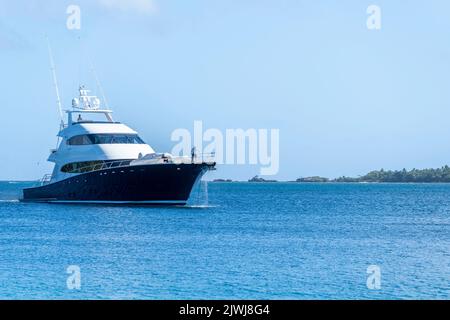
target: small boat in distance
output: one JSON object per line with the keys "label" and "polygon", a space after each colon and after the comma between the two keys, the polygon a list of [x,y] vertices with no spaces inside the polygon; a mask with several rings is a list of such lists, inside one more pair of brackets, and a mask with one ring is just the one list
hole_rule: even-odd
{"label": "small boat in distance", "polygon": [[72,100],[72,109],[67,111],[67,123],[62,122],[57,149],[51,151],[48,161],[55,163],[53,173],[45,176],[37,187],[24,189],[21,201],[34,202],[61,203],[127,204],[174,205],[185,205],[195,184],[207,171],[215,169],[216,162],[199,160],[193,151],[191,156],[176,157],[166,153],[157,153],[139,137],[138,133],[129,127],[113,120],[112,111],[107,108],[100,109],[100,99],[90,94],[84,86],[79,87],[79,97]]}

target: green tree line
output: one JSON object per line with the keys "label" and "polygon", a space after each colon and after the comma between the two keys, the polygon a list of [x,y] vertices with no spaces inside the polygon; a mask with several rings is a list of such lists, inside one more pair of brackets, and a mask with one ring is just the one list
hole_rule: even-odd
{"label": "green tree line", "polygon": [[413,169],[408,171],[407,169],[393,171],[391,170],[387,170],[382,169],[377,171],[372,171],[365,175],[356,178],[348,177],[344,176],[331,181],[338,182],[414,182],[419,183],[442,182],[450,182],[450,167],[447,165],[437,169]]}

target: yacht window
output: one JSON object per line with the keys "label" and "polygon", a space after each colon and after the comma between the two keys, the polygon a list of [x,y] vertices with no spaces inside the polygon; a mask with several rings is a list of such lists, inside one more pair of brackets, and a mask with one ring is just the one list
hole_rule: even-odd
{"label": "yacht window", "polygon": [[63,166],[61,169],[62,172],[71,173],[80,173],[92,171],[95,166],[101,167],[104,162],[102,161],[86,161],[84,162],[70,163]]}
{"label": "yacht window", "polygon": [[90,172],[98,170],[107,169],[115,167],[128,166],[131,162],[131,160],[109,160],[105,161],[87,161],[81,162],[69,163],[65,165],[61,168],[61,172],[70,173],[83,173]]}
{"label": "yacht window", "polygon": [[89,138],[85,135],[79,135],[81,136],[76,136],[69,139],[68,144],[71,145],[83,145],[90,144],[90,142]]}
{"label": "yacht window", "polygon": [[67,142],[68,145],[81,145],[102,144],[146,144],[138,135],[128,134],[89,134],[87,135],[81,135],[70,138]]}

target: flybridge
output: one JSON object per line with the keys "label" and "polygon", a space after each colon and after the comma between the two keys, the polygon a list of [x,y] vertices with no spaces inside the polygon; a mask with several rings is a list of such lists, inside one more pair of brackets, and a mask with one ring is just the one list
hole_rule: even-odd
{"label": "flybridge", "polygon": [[[79,97],[72,99],[72,110],[65,111],[68,113],[68,126],[78,123],[93,122],[92,120],[87,120],[83,118],[84,114],[103,114],[109,123],[114,123],[111,115],[112,111],[108,109],[100,109],[100,100],[97,96],[89,94],[90,90],[88,90],[83,86],[79,86]],[[73,114],[78,115],[78,118],[74,121]]]}

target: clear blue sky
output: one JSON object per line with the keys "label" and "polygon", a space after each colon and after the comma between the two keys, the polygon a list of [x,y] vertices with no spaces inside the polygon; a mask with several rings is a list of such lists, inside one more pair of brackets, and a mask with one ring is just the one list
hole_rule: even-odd
{"label": "clear blue sky", "polygon": [[[177,128],[192,128],[194,120],[202,120],[207,128],[279,128],[281,137],[280,172],[275,178],[288,179],[312,175],[332,177],[343,175],[354,176],[379,168],[391,169],[437,167],[450,163],[450,1],[385,1],[217,0],[160,0],[18,1],[0,0],[0,105],[0,180],[36,179],[52,169],[46,160],[50,148],[55,148],[58,119],[44,34],[48,34],[53,47],[64,104],[68,107],[80,82],[95,87],[81,43],[88,48],[111,106],[117,118],[141,132],[142,137],[158,151],[170,151],[174,143],[170,141],[170,133]],[[258,173],[259,166],[221,166],[212,177],[246,179]],[[366,9],[371,4],[380,5],[382,12],[382,30],[372,32],[366,28]],[[70,3],[81,6],[81,31],[69,31],[66,27],[66,8]]]}

